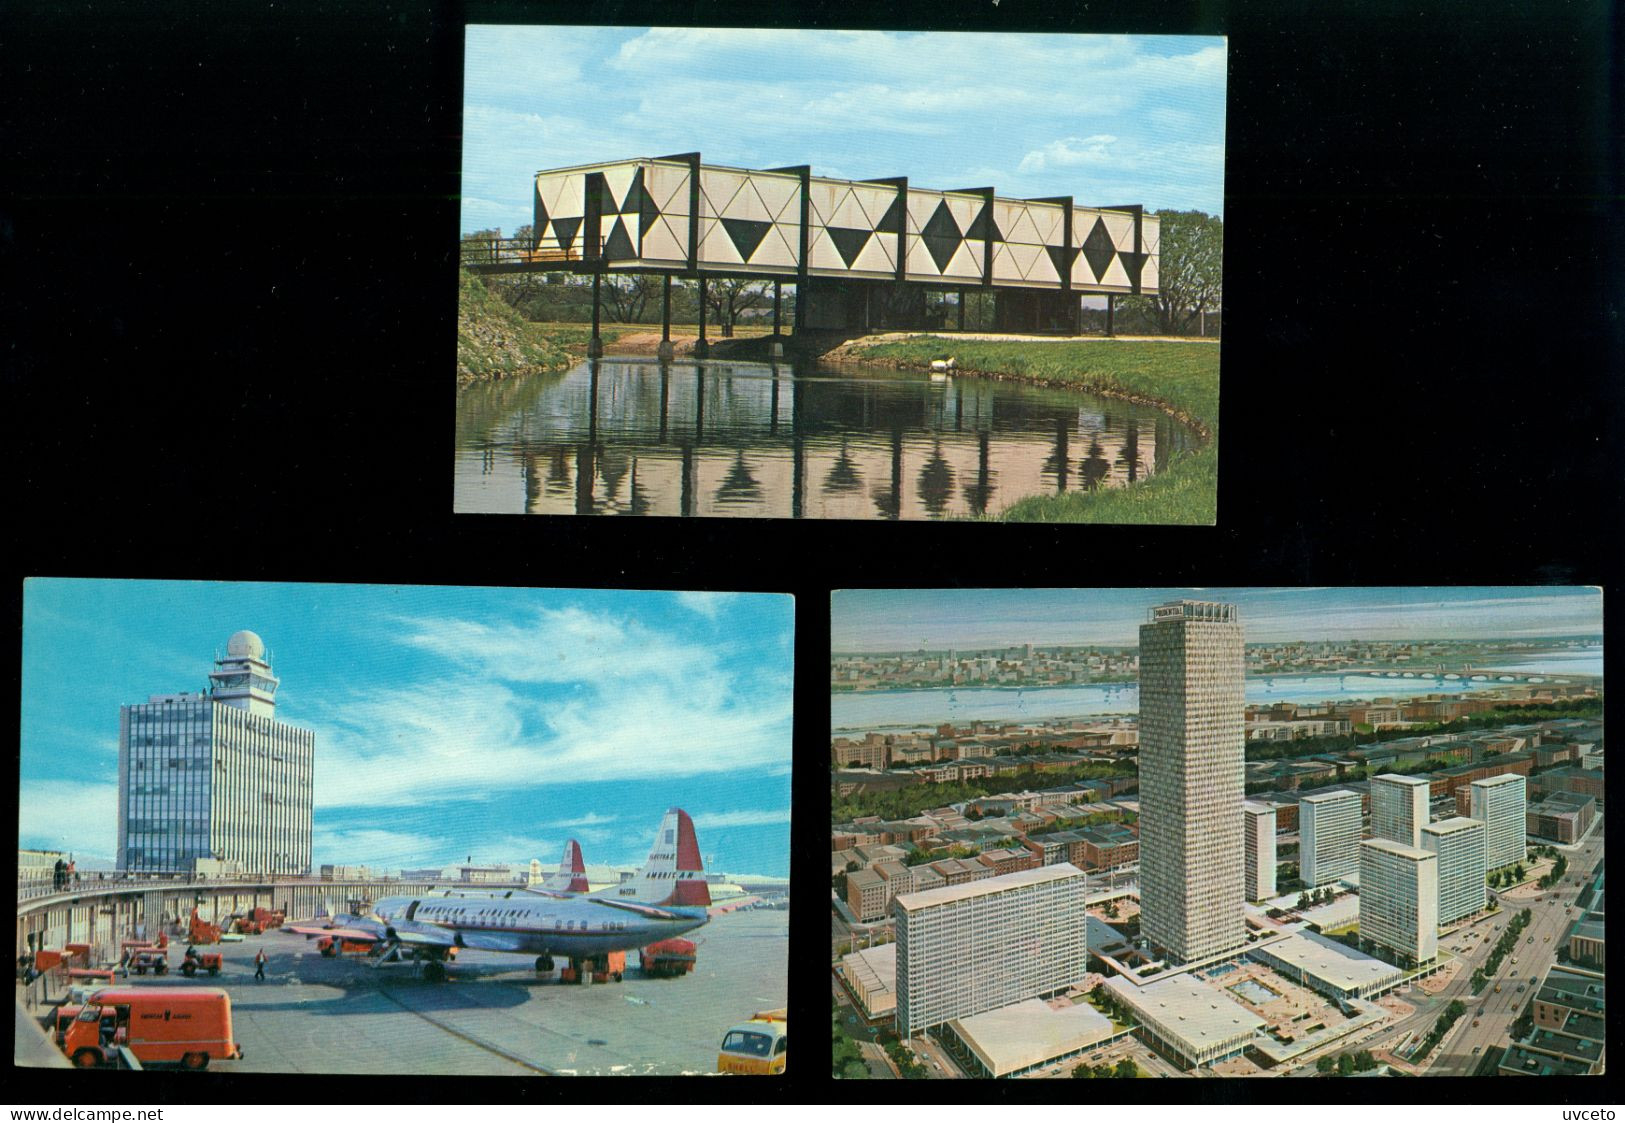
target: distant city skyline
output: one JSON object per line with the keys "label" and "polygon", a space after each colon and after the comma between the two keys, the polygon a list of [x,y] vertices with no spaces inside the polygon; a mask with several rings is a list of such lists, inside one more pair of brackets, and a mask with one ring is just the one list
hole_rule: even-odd
{"label": "distant city skyline", "polygon": [[119,708],[155,695],[203,690],[217,650],[240,628],[264,638],[280,681],[277,718],[315,732],[315,862],[390,869],[490,862],[556,864],[567,838],[578,838],[590,864],[641,865],[663,812],[678,805],[693,815],[703,855],[725,872],[788,875],[793,600],[775,595],[401,586],[32,579],[24,595],[19,847],[74,851],[81,860],[110,862],[116,841]]}
{"label": "distant city skyline", "polygon": [[1081,205],[1143,204],[1150,209],[1197,209],[1219,215],[1223,206],[1227,45],[1222,37],[916,32],[785,29],[472,25],[465,32],[461,229],[465,233],[497,227],[507,234],[532,221],[531,182],[537,169],[699,150],[713,164],[757,169],[808,163],[818,175],[857,179],[907,175],[917,186],[944,189],[990,184],[1012,199],[1073,194]]}
{"label": "distant city skyline", "polygon": [[1603,631],[1601,590],[1588,587],[1491,587],[1249,588],[842,590],[832,594],[831,647],[833,653],[893,652],[1021,646],[1096,645],[1134,647],[1149,608],[1169,600],[1185,598],[1235,603],[1241,611],[1248,644],[1353,640],[1472,640],[1600,637]]}

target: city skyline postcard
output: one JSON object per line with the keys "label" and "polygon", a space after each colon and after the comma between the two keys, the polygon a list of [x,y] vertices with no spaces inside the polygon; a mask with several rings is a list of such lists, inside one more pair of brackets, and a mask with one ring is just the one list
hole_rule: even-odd
{"label": "city skyline postcard", "polygon": [[831,595],[830,710],[833,1074],[837,1078],[955,1077],[1590,1076],[1604,1072],[1603,595],[1596,587],[1489,587],[840,590]]}
{"label": "city skyline postcard", "polygon": [[787,993],[793,598],[781,594],[32,578],[24,583],[19,834],[19,1008],[45,1030],[16,1036],[17,1066],[123,1067],[126,1047],[143,1068],[207,1067],[233,1074],[671,1075],[782,1068]]}
{"label": "city skyline postcard", "polygon": [[1221,36],[478,25],[465,28],[454,506],[456,513],[1179,524],[1216,522],[1228,42]]}

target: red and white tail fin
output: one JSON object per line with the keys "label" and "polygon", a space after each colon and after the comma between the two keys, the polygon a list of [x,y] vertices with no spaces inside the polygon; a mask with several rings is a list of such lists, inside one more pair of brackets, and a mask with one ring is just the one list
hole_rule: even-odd
{"label": "red and white tail fin", "polygon": [[645,866],[630,880],[603,892],[603,896],[642,904],[705,907],[711,903],[704,869],[691,818],[684,810],[673,808],[668,811],[662,820]]}
{"label": "red and white tail fin", "polygon": [[556,891],[575,893],[587,893],[588,887],[583,860],[579,843],[572,839],[567,842],[561,862],[557,871],[544,880],[543,888]]}

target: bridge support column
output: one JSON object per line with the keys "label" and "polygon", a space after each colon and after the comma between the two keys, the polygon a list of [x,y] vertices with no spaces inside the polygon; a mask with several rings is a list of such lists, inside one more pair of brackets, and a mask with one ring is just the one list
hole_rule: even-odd
{"label": "bridge support column", "polygon": [[706,337],[706,314],[707,284],[706,279],[702,274],[698,281],[698,303],[699,309],[698,338],[694,347],[694,356],[698,359],[707,358],[709,349]]}
{"label": "bridge support column", "polygon": [[670,338],[671,280],[670,274],[663,277],[662,308],[662,337],[657,349],[657,359],[661,361],[670,361],[674,356],[674,349]]}
{"label": "bridge support column", "polygon": [[587,350],[587,357],[592,358],[600,358],[603,353],[603,345],[600,333],[600,289],[602,274],[596,272],[593,276],[592,297],[592,331]]}
{"label": "bridge support column", "polygon": [[1106,316],[1105,335],[1109,337],[1114,335],[1114,326],[1115,294],[1107,294],[1107,303]]}
{"label": "bridge support column", "polygon": [[784,357],[784,348],[781,336],[781,308],[782,282],[776,279],[773,283],[773,337],[770,346],[770,358],[777,359]]}

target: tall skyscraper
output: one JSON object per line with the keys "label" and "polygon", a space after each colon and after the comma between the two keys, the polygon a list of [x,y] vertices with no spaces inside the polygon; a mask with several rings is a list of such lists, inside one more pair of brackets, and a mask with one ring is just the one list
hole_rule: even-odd
{"label": "tall skyscraper", "polygon": [[1300,879],[1311,888],[1327,885],[1358,873],[1360,860],[1358,849],[1361,838],[1361,799],[1359,793],[1346,789],[1332,792],[1302,797],[1299,804],[1300,846]]}
{"label": "tall skyscraper", "polygon": [[1139,675],[1140,707],[1140,865],[1142,934],[1180,963],[1227,951],[1245,944],[1245,880],[1236,844],[1244,829],[1243,631],[1235,605],[1180,600],[1153,608],[1150,621],[1140,627]]}
{"label": "tall skyscraper", "polygon": [[1526,777],[1514,774],[1505,774],[1487,779],[1471,781],[1470,790],[1470,817],[1485,823],[1488,869],[1494,870],[1526,860]]}
{"label": "tall skyscraper", "polygon": [[279,683],[268,664],[264,642],[251,631],[239,631],[229,638],[225,657],[216,660],[209,692],[150,696],[149,702],[120,708],[118,868],[133,871],[188,871],[197,860],[218,860],[255,873],[307,874],[311,872],[313,732],[275,720],[275,693]]}
{"label": "tall skyscraper", "polygon": [[1248,901],[1259,901],[1275,896],[1277,881],[1276,812],[1275,806],[1249,801],[1243,804],[1245,828],[1244,833],[1245,891]]}
{"label": "tall skyscraper", "polygon": [[1425,826],[1422,831],[1423,848],[1438,854],[1438,879],[1439,889],[1438,924],[1447,924],[1484,909],[1487,905],[1486,873],[1487,867],[1485,826],[1480,820],[1462,817],[1453,817]]}
{"label": "tall skyscraper", "polygon": [[1082,980],[1087,970],[1086,931],[1086,882],[1082,871],[1066,863],[1035,868],[961,884],[899,895],[894,902],[897,946],[897,1028],[905,1036],[943,1023],[1062,990]]}
{"label": "tall skyscraper", "polygon": [[1421,846],[1421,830],[1429,821],[1430,783],[1429,779],[1385,773],[1370,779],[1371,836],[1401,842],[1413,847]]}
{"label": "tall skyscraper", "polygon": [[1402,965],[1421,965],[1437,958],[1438,899],[1438,856],[1432,852],[1384,839],[1369,839],[1360,844],[1359,937],[1389,950]]}

